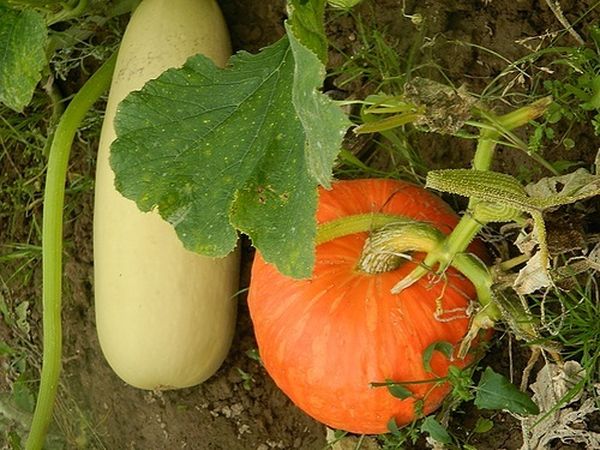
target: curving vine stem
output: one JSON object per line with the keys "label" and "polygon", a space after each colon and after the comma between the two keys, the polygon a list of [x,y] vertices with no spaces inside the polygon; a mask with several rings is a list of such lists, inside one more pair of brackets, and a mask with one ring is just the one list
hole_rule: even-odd
{"label": "curving vine stem", "polygon": [[116,59],[116,52],[90,78],[73,98],[59,121],[50,149],[43,205],[42,244],[43,288],[42,308],[43,314],[43,355],[40,386],[33,418],[25,449],[30,450],[37,450],[43,447],[48,428],[51,422],[61,368],[62,346],[61,307],[62,284],[63,217],[65,186],[70,151],[75,134],[86,114],[93,105],[109,87]]}

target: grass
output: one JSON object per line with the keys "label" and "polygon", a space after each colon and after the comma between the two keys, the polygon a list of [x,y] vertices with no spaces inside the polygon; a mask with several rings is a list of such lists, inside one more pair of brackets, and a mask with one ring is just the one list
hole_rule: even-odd
{"label": "grass", "polygon": [[[546,146],[561,150],[566,154],[576,146],[582,129],[590,125],[595,135],[600,137],[600,22],[595,22],[586,31],[587,40],[586,45],[577,47],[561,45],[562,39],[567,35],[567,31],[546,34],[535,39],[525,39],[520,41],[521,45],[530,50],[528,54],[508,64],[486,87],[482,93],[482,98],[487,101],[510,101],[514,104],[528,103],[533,98],[551,95],[555,102],[543,119],[534,123],[534,130],[529,139],[529,152],[536,153],[543,151]],[[572,24],[576,24],[600,10],[600,2],[596,2]],[[562,168],[574,165],[577,161],[556,161],[557,167]]]}
{"label": "grass", "polygon": [[[354,13],[352,10],[341,14],[349,14],[355,25],[355,42],[350,49],[344,49],[332,43],[334,50],[343,60],[342,64],[332,69],[329,76],[338,90],[347,90],[363,96],[384,92],[394,95],[403,92],[404,85],[418,69],[418,51],[424,35],[424,29],[415,27],[416,36],[405,57],[402,57],[402,44],[398,38],[394,38],[384,29],[378,29],[370,23],[366,23],[361,15]],[[340,178],[350,178],[367,176],[405,179],[422,184],[426,170],[425,163],[411,143],[410,134],[415,131],[408,127],[401,127],[374,137],[367,146],[364,140],[357,138],[352,147],[343,150],[339,159],[340,163],[335,172]],[[360,121],[360,106],[351,100],[347,102],[356,120]]]}
{"label": "grass", "polygon": [[[46,130],[47,124],[45,112],[44,95],[37,95],[31,108],[31,113],[24,117],[13,114],[6,107],[0,107],[0,166],[2,170],[0,174],[0,223],[5,233],[14,236],[18,234],[20,241],[39,241],[41,234],[41,223],[37,220],[25,221],[25,216],[38,218],[35,214],[40,211],[45,160],[43,154],[47,141]],[[26,221],[27,227],[22,227]]]}
{"label": "grass", "polygon": [[335,79],[336,87],[342,90],[348,88],[353,84],[360,84],[362,90],[376,92],[400,92],[408,76],[405,68],[410,65],[409,59],[400,58],[398,50],[400,42],[397,38],[393,38],[384,30],[378,29],[369,24],[364,22],[363,16],[357,14],[352,11],[339,13],[339,15],[349,15],[355,25],[351,48],[342,48],[332,43],[333,48],[342,58],[342,63],[330,71],[330,77]]}
{"label": "grass", "polygon": [[32,340],[32,331],[37,331],[30,315],[36,303],[35,290],[30,289],[36,282],[35,271],[41,258],[41,209],[42,187],[45,159],[43,155],[47,140],[47,99],[43,93],[36,93],[28,113],[24,116],[17,115],[0,106],[0,228],[0,348],[0,362],[3,366],[4,380],[0,384],[0,440],[11,444],[11,448],[20,448],[34,407],[35,378],[39,370],[40,352]]}
{"label": "grass", "polygon": [[566,360],[574,360],[580,362],[586,374],[580,387],[593,392],[594,388],[600,381],[600,348],[598,344],[600,340],[600,290],[595,270],[591,270],[579,278],[573,278],[567,281],[572,285],[567,289],[556,288],[544,296],[535,296],[531,298],[531,302],[540,312],[541,328],[547,338],[560,344],[562,348],[562,354]]}

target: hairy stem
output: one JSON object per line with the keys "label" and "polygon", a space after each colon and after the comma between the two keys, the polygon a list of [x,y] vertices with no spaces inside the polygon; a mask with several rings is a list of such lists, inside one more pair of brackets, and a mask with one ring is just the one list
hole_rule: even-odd
{"label": "hairy stem", "polygon": [[42,235],[43,293],[42,303],[43,313],[43,355],[40,386],[32,423],[26,446],[27,450],[37,450],[42,448],[49,425],[51,421],[61,368],[62,346],[61,311],[62,281],[62,249],[63,215],[65,184],[70,150],[76,132],[87,112],[109,86],[116,59],[116,53],[89,79],[71,101],[60,120],[56,129],[50,150],[44,196]]}
{"label": "hairy stem", "polygon": [[356,268],[366,273],[376,274],[396,270],[407,258],[409,253],[414,251],[423,252],[433,251],[443,240],[443,235],[440,231],[428,224],[416,221],[409,221],[405,223],[393,223],[382,227],[372,233],[364,245],[361,257]]}
{"label": "hairy stem", "polygon": [[[499,117],[492,117],[482,112],[494,126],[493,128],[485,127],[481,129],[477,147],[473,162],[473,169],[484,171],[490,170],[494,155],[497,141],[501,134],[527,124],[530,121],[542,115],[553,101],[549,97],[545,97],[531,104]],[[446,237],[444,243],[440,248],[428,253],[421,266],[416,268],[403,280],[394,287],[394,292],[399,292],[414,283],[433,268],[439,265],[438,271],[442,272],[450,265],[456,255],[465,251],[472,240],[486,223],[477,220],[470,214],[465,214],[451,234]],[[470,198],[468,207],[469,211],[474,210],[479,199]]]}
{"label": "hairy stem", "polygon": [[458,353],[459,358],[465,358],[473,341],[478,335],[480,330],[491,328],[497,320],[501,319],[501,311],[494,300],[492,288],[493,282],[493,278],[487,267],[479,260],[472,256],[464,253],[461,253],[456,255],[453,261],[453,266],[467,277],[473,284],[475,288],[480,306],[480,308],[472,319],[469,331],[461,343]]}
{"label": "hairy stem", "polygon": [[485,127],[481,129],[478,144],[473,162],[473,169],[478,170],[490,170],[494,155],[496,143],[502,134],[525,125],[532,120],[543,115],[552,102],[551,97],[545,97],[523,107],[499,117],[495,117],[483,112],[480,113],[493,124],[492,128]]}
{"label": "hairy stem", "polygon": [[401,216],[389,214],[377,213],[369,213],[343,217],[319,225],[317,230],[316,245],[347,235],[356,233],[372,231],[383,226],[396,223],[404,224],[412,222],[411,219]]}
{"label": "hairy stem", "polygon": [[406,277],[393,287],[392,292],[398,293],[415,282],[427,273],[433,269],[435,265],[440,265],[438,271],[442,272],[450,265],[457,254],[464,251],[480,230],[482,225],[469,216],[469,220],[461,220],[451,234],[445,238],[435,250],[429,251],[426,257],[420,266],[416,268]]}

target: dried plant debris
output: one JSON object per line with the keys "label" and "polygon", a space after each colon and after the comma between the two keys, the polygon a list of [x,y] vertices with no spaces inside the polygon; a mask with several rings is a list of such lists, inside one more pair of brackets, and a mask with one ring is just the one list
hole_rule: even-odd
{"label": "dried plant debris", "polygon": [[524,188],[530,197],[542,199],[551,206],[557,206],[572,203],[576,201],[598,195],[600,194],[600,176],[597,174],[591,174],[585,168],[580,168],[573,172],[565,175],[544,178],[535,183],[529,184]]}
{"label": "dried plant debris", "polygon": [[472,116],[472,109],[476,102],[475,98],[469,95],[464,85],[456,89],[429,79],[417,77],[405,84],[404,93],[405,100],[416,105],[422,114],[413,124],[424,127],[429,131],[445,134],[456,134]]}
{"label": "dried plant debris", "polygon": [[[540,207],[551,208],[574,203],[580,200],[599,195],[600,191],[600,175],[592,174],[584,169],[579,169],[574,172],[563,176],[548,177],[526,186],[525,190],[533,202],[538,201]],[[527,234],[523,232],[519,235],[515,244],[524,254],[532,257],[519,274],[513,286],[516,292],[521,295],[529,294],[541,289],[552,286],[553,282],[544,266],[545,262],[539,252],[531,256],[534,249],[541,245],[539,234],[534,227],[533,231]],[[581,245],[580,241],[577,246]]]}
{"label": "dried plant debris", "polygon": [[544,260],[541,252],[538,252],[532,256],[525,266],[520,270],[516,279],[513,285],[515,292],[520,295],[527,295],[552,285],[552,280],[549,275],[549,273],[544,267]]}
{"label": "dried plant debris", "polygon": [[599,272],[600,272],[600,243],[599,243],[595,245],[595,246],[586,257],[586,261],[589,263],[590,267]]}
{"label": "dried plant debris", "polygon": [[587,416],[598,410],[593,399],[585,390],[581,390],[570,398],[569,397],[576,385],[582,381],[585,376],[584,370],[578,362],[568,361],[562,366],[548,362],[539,372],[536,380],[530,387],[534,393],[533,399],[540,408],[540,415],[521,418],[523,438],[523,445],[520,450],[538,450],[549,449],[552,442],[558,439],[564,443],[571,443],[584,444],[586,448],[600,448],[600,434],[589,430],[586,421]]}

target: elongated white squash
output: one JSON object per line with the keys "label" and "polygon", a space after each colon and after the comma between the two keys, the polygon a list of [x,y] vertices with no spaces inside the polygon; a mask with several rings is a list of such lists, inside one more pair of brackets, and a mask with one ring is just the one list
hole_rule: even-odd
{"label": "elongated white squash", "polygon": [[95,293],[96,323],[101,348],[109,364],[122,379],[133,386],[146,389],[166,389],[187,387],[204,381],[220,367],[230,347],[235,325],[239,254],[235,253],[223,259],[207,258],[185,250],[171,225],[163,221],[156,212],[142,214],[133,202],[124,198],[114,189],[114,174],[109,165],[109,147],[115,136],[113,122],[118,104],[131,91],[140,89],[148,80],[155,78],[168,68],[180,66],[193,54],[203,53],[219,65],[224,65],[231,53],[228,33],[220,11],[214,0],[144,0],[133,14],[122,42],[111,87],[99,148],[96,180],[94,225]]}

